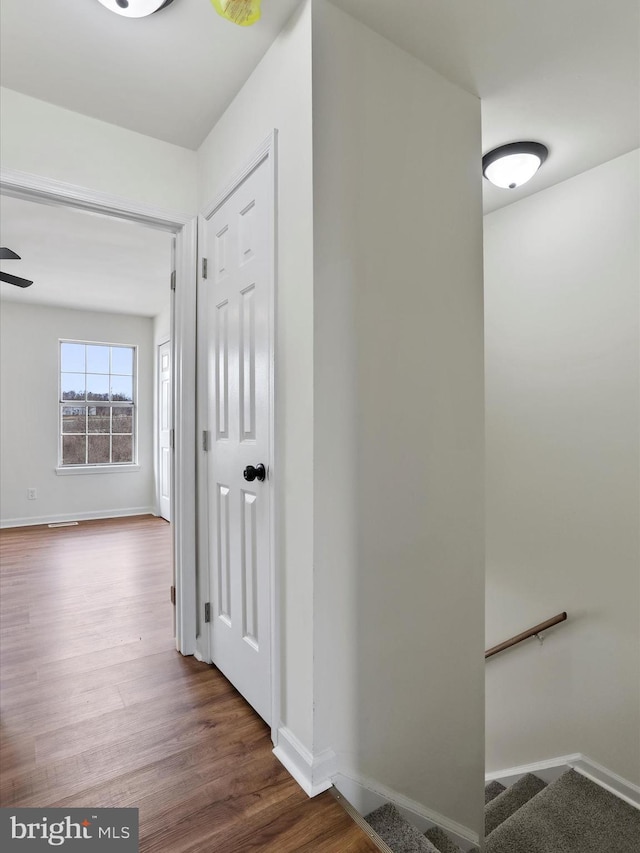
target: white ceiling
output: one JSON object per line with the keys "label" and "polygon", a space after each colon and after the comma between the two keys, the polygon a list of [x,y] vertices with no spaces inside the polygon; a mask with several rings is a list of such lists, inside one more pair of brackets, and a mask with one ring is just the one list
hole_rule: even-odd
{"label": "white ceiling", "polygon": [[2,196],[0,200],[0,245],[13,249],[22,259],[0,261],[2,271],[33,280],[33,286],[24,289],[2,282],[0,286],[0,297],[6,300],[37,304],[49,304],[78,309],[155,316],[169,306],[172,235],[137,224],[63,207],[48,205]]}
{"label": "white ceiling", "polygon": [[484,205],[487,212],[545,188],[640,146],[640,3],[636,0],[399,0],[332,0],[335,4],[426,63],[448,79],[482,98],[483,152],[510,141],[529,140],[544,142],[550,149],[549,159],[531,182],[515,190],[501,190],[484,181]]}
{"label": "white ceiling", "polygon": [[219,17],[208,0],[175,0],[169,7],[147,18],[133,19],[114,14],[95,0],[1,0],[1,57],[0,72],[4,86],[69,109],[185,147],[196,149],[260,60],[300,0],[264,0],[261,21],[250,27],[239,27]]}
{"label": "white ceiling", "polygon": [[[453,82],[482,98],[484,150],[509,141],[528,138],[546,143],[551,151],[546,165],[529,184],[515,190],[500,190],[485,183],[485,210],[494,209],[627,152],[640,144],[639,85],[640,2],[634,0],[481,0],[333,0],[339,6],[419,58]],[[195,149],[245,80],[300,0],[263,0],[263,19],[251,28],[239,28],[217,16],[208,0],[175,0],[170,7],[146,19],[129,19],[114,15],[94,0],[2,0],[2,81],[5,86],[82,113]]]}

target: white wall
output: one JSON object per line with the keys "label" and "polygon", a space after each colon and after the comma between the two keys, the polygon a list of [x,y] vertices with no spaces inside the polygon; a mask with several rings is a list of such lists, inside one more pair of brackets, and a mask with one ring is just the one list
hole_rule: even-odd
{"label": "white wall", "polygon": [[2,87],[0,91],[0,135],[3,167],[14,169],[96,190],[172,211],[190,214],[196,213],[196,153],[192,151],[86,116],[67,110]]}
{"label": "white wall", "polygon": [[479,102],[398,48],[324,1],[314,3],[314,240],[315,262],[314,383],[315,703],[318,746],[337,749],[340,772],[371,780],[478,833],[482,824],[483,736],[483,433],[482,236]]}
{"label": "white wall", "polygon": [[167,291],[167,303],[162,312],[153,318],[154,339],[154,343],[157,347],[171,338],[171,310],[169,293]]}
{"label": "white wall", "polygon": [[635,151],[485,217],[487,496],[487,642],[490,646],[566,609],[570,621],[549,632],[543,646],[532,640],[487,662],[487,771],[492,771],[579,751],[633,782],[640,783],[640,557],[639,534],[639,154]]}
{"label": "white wall", "polygon": [[313,426],[313,299],[311,25],[310,1],[304,0],[198,152],[200,204],[202,208],[221,192],[275,127],[278,131],[277,306],[276,360],[277,364],[276,410],[278,462],[280,575],[282,584],[284,622],[282,628],[283,654],[283,679],[287,686],[282,697],[282,721],[309,750],[313,749],[312,642],[313,513],[312,490]]}
{"label": "white wall", "polygon": [[[0,377],[0,407],[1,411],[0,450],[1,471],[0,517],[2,526],[141,512],[150,512],[154,505],[152,410],[153,406],[153,328],[151,319],[117,314],[105,314],[2,301],[0,308],[1,354]],[[139,471],[59,476],[54,472],[58,462],[58,435],[59,423],[58,384],[59,338],[138,345],[138,451]],[[37,488],[38,499],[26,500],[29,487]]]}

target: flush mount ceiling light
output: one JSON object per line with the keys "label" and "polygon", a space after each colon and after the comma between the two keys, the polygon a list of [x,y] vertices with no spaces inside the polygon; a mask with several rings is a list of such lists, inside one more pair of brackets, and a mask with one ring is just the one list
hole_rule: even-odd
{"label": "flush mount ceiling light", "polygon": [[547,157],[548,153],[547,147],[540,143],[527,141],[506,144],[494,149],[483,156],[482,163],[483,174],[490,182],[499,187],[513,189],[527,182],[533,177]]}
{"label": "flush mount ceiling light", "polygon": [[141,18],[152,14],[169,5],[174,0],[99,0],[100,3],[108,9],[120,15],[133,18]]}

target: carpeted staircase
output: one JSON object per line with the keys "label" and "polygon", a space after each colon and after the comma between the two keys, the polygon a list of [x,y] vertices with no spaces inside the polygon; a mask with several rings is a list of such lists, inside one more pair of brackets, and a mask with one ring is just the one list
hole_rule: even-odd
{"label": "carpeted staircase", "polygon": [[[485,789],[485,853],[640,853],[640,811],[573,770],[569,770],[554,782],[547,784],[533,774],[527,774],[507,788],[497,782],[490,782]],[[395,806],[387,804],[370,813],[365,819],[394,853],[462,853],[461,849],[442,829],[434,828],[423,834],[403,817]]]}

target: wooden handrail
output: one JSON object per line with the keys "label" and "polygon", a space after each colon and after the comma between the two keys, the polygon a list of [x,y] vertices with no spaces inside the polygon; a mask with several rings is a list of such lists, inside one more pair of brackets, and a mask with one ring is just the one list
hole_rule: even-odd
{"label": "wooden handrail", "polygon": [[537,635],[541,632],[549,628],[566,620],[568,615],[565,611],[555,616],[485,651],[485,659],[490,657],[515,645],[529,638]]}

